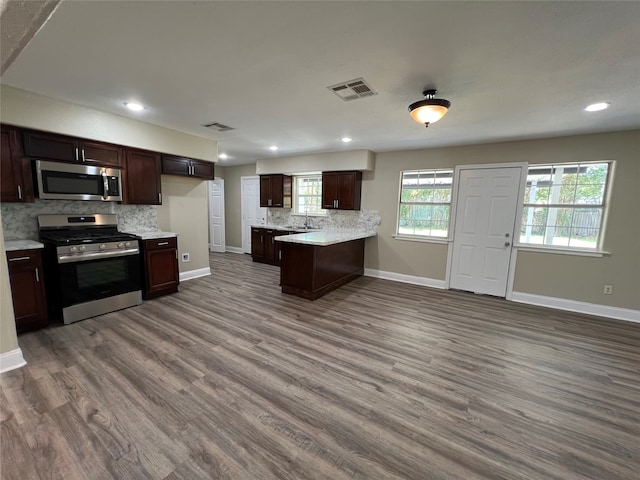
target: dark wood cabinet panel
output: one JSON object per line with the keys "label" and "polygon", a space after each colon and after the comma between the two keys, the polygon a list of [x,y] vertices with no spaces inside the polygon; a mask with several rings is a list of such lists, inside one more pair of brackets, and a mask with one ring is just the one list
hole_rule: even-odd
{"label": "dark wood cabinet panel", "polygon": [[0,127],[0,155],[1,159],[0,164],[0,201],[5,202],[34,202],[33,182],[31,175],[31,167],[28,159],[23,157],[19,134],[19,129],[3,125]]}
{"label": "dark wood cabinet panel", "polygon": [[214,169],[214,163],[196,160],[192,160],[192,176],[198,178],[209,180],[213,180],[215,178]]}
{"label": "dark wood cabinet panel", "polygon": [[275,230],[266,228],[252,227],[251,231],[252,245],[251,252],[253,261],[263,263],[279,266],[281,258],[282,242],[275,241],[275,237],[298,233],[299,232],[293,231]]}
{"label": "dark wood cabinet panel", "polygon": [[280,174],[274,174],[270,175],[260,175],[260,207],[273,207],[292,208],[292,177]]}
{"label": "dark wood cabinet panel", "polygon": [[252,227],[251,232],[251,250],[252,260],[256,262],[262,262],[264,258],[264,229]]}
{"label": "dark wood cabinet panel", "polygon": [[80,161],[80,154],[76,138],[55,134],[27,130],[23,132],[24,154],[29,157],[71,162],[75,162]]}
{"label": "dark wood cabinet panel", "polygon": [[78,141],[80,160],[85,163],[100,166],[109,166],[121,168],[123,165],[123,148],[119,146],[100,142],[96,142],[85,140]]}
{"label": "dark wood cabinet panel", "polygon": [[362,275],[364,271],[364,239],[350,241],[326,246],[311,245],[294,243],[282,243],[281,276],[280,280],[282,292],[311,300],[317,299]]}
{"label": "dark wood cabinet panel", "polygon": [[17,333],[21,333],[48,325],[48,316],[43,273],[41,251],[36,249],[31,249],[7,252],[8,267]]}
{"label": "dark wood cabinet panel", "polygon": [[177,258],[177,240],[175,237],[150,240],[142,240],[142,246],[144,262],[143,268],[144,272],[143,299],[149,299],[168,294],[178,292],[179,276]]}
{"label": "dark wood cabinet panel", "polygon": [[123,148],[118,145],[44,132],[25,130],[23,136],[24,154],[29,157],[47,159],[68,162],[81,163],[98,166],[105,166],[121,168],[123,163]]}
{"label": "dark wood cabinet panel", "polygon": [[161,194],[161,165],[160,154],[153,152],[138,150],[127,149],[126,154],[126,167],[124,171],[124,180],[125,190],[124,195],[125,203],[134,204],[161,205]]}
{"label": "dark wood cabinet panel", "polygon": [[346,171],[344,172],[323,172],[322,177],[322,207],[326,209],[359,210],[361,206],[362,171]]}
{"label": "dark wood cabinet panel", "polygon": [[182,176],[211,180],[214,180],[214,163],[202,161],[185,157],[174,156],[170,155],[162,155],[162,174]]}

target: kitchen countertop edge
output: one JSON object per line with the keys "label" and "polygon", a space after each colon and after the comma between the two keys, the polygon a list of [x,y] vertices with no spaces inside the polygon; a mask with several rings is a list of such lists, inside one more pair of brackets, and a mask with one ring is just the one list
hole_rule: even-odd
{"label": "kitchen countertop edge", "polygon": [[23,240],[5,240],[4,243],[6,252],[22,250],[39,249],[44,249],[44,244],[40,242],[27,239]]}
{"label": "kitchen countertop edge", "polygon": [[130,231],[126,233],[132,234],[136,236],[141,240],[151,240],[165,238],[173,238],[178,237],[178,234],[173,232],[157,231],[152,231],[140,232]]}
{"label": "kitchen countertop edge", "polygon": [[378,232],[372,231],[350,231],[328,230],[318,231],[280,236],[273,238],[277,241],[288,243],[293,243],[320,246],[327,246],[376,236]]}

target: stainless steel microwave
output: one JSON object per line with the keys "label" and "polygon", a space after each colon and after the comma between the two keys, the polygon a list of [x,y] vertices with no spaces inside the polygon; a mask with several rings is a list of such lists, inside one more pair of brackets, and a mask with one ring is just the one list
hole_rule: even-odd
{"label": "stainless steel microwave", "polygon": [[39,198],[46,199],[87,200],[112,201],[122,201],[121,170],[110,168],[36,160],[35,164],[36,180]]}

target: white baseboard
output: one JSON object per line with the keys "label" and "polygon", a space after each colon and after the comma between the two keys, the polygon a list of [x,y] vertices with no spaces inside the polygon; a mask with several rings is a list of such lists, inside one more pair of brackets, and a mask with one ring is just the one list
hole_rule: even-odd
{"label": "white baseboard", "polygon": [[0,373],[4,373],[21,367],[27,364],[23,356],[21,349],[17,347],[17,349],[4,353],[0,354]]}
{"label": "white baseboard", "polygon": [[570,300],[554,297],[544,296],[519,292],[512,292],[511,301],[541,306],[580,313],[581,313],[640,323],[640,310],[635,310],[577,301]]}
{"label": "white baseboard", "polygon": [[228,246],[226,248],[226,252],[233,253],[241,254],[245,253],[242,248],[238,247],[234,247]]}
{"label": "white baseboard", "polygon": [[181,272],[179,276],[181,282],[184,281],[193,279],[206,276],[211,275],[211,271],[210,267],[203,268],[184,272]]}
{"label": "white baseboard", "polygon": [[431,278],[415,276],[391,272],[365,268],[364,273],[365,276],[390,280],[406,283],[414,284],[433,288],[444,289],[446,284],[444,280],[431,279]]}

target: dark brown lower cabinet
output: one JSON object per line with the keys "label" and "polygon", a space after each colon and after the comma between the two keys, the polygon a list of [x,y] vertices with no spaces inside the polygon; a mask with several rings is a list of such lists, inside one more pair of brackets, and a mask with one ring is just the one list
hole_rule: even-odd
{"label": "dark brown lower cabinet", "polygon": [[144,262],[143,269],[143,299],[149,299],[176,292],[178,291],[179,277],[177,258],[177,239],[173,237],[154,239],[142,240],[142,257]]}
{"label": "dark brown lower cabinet", "polygon": [[251,255],[254,262],[264,263],[279,266],[281,257],[281,244],[275,241],[275,237],[298,233],[295,231],[287,231],[256,227],[252,227],[251,234],[252,243],[251,244]]}
{"label": "dark brown lower cabinet", "polygon": [[48,315],[43,273],[41,249],[27,249],[7,252],[8,266],[17,334],[43,327],[48,324]]}
{"label": "dark brown lower cabinet", "polygon": [[282,252],[280,281],[282,292],[311,300],[317,299],[362,275],[364,271],[364,239],[355,240],[324,246],[284,242],[276,242],[281,244]]}

